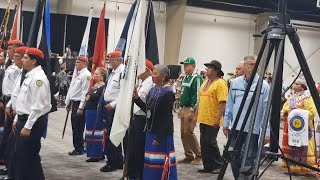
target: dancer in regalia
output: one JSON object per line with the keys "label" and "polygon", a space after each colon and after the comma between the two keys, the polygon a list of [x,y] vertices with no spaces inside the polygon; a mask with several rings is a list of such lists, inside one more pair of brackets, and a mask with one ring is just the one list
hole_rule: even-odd
{"label": "dancer in regalia", "polygon": [[[285,121],[283,137],[282,144],[282,150],[285,156],[289,158],[311,166],[317,167],[316,162],[316,156],[315,143],[313,131],[314,125],[313,121],[316,114],[316,109],[313,100],[309,94],[305,93],[305,90],[307,90],[307,86],[305,80],[300,78],[294,83],[293,88],[294,93],[288,100],[284,105],[281,114],[285,117]],[[308,124],[307,128],[307,134],[297,141],[293,139],[291,140],[298,143],[290,142],[289,133],[293,134],[298,133],[299,129],[304,127],[302,125],[307,123]],[[312,171],[308,169],[294,164],[289,163],[290,173],[303,175]],[[282,167],[286,168],[288,166],[284,160],[282,163]],[[297,118],[301,116],[303,118]]]}
{"label": "dancer in regalia", "polygon": [[134,101],[140,108],[146,112],[147,120],[146,126],[145,157],[143,177],[144,180],[157,180],[161,179],[170,180],[177,180],[177,175],[176,162],[174,145],[173,136],[173,114],[172,116],[173,105],[175,98],[172,87],[168,85],[170,72],[168,68],[162,65],[159,65],[154,67],[152,78],[153,81],[156,86],[151,89],[146,99],[146,104],[139,98],[137,91],[135,91],[134,96]]}

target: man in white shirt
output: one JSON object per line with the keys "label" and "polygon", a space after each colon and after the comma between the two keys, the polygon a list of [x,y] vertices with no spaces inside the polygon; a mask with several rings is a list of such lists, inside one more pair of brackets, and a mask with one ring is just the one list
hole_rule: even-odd
{"label": "man in white shirt", "polygon": [[65,102],[67,111],[71,111],[71,119],[73,135],[73,144],[75,149],[67,154],[72,155],[82,155],[84,152],[84,141],[83,136],[85,125],[84,107],[85,105],[85,97],[88,91],[89,86],[91,77],[91,73],[87,68],[88,63],[88,59],[84,57],[77,57],[76,63],[77,75],[72,79],[70,87],[67,94]]}
{"label": "man in white shirt", "polygon": [[2,87],[3,99],[5,103],[5,105],[10,101],[12,90],[13,92],[14,85],[17,78],[21,71],[20,72],[20,68],[15,65],[16,64],[11,61],[15,59],[14,58],[15,49],[24,45],[23,44],[20,40],[13,40],[9,42],[8,47],[8,52],[9,60],[6,65],[5,75],[3,81]]}
{"label": "man in white shirt", "polygon": [[47,124],[44,115],[50,111],[51,107],[51,100],[50,85],[42,67],[45,62],[43,53],[38,49],[29,47],[23,57],[23,68],[27,70],[28,72],[19,92],[17,97],[16,108],[16,114],[13,126],[13,131],[16,136],[16,141],[14,151],[14,179],[25,179],[44,180],[44,174],[42,169],[40,156],[39,154],[41,146],[41,139]]}
{"label": "man in white shirt", "polygon": [[6,69],[11,65],[13,64],[15,49],[19,47],[24,46],[24,43],[22,41],[18,40],[11,40],[10,42],[9,40],[7,51],[9,60],[8,58],[8,61],[6,62],[5,69]]}
{"label": "man in white shirt", "polygon": [[4,128],[4,132],[3,136],[2,145],[0,149],[4,152],[6,164],[6,168],[0,170],[4,175],[7,170],[8,174],[8,179],[13,176],[12,152],[14,144],[14,135],[12,132],[12,125],[14,117],[16,113],[16,103],[18,94],[20,90],[21,80],[22,68],[23,64],[22,59],[24,55],[27,48],[26,46],[22,46],[15,49],[14,58],[14,62],[15,66],[19,68],[19,73],[15,81],[13,91],[12,91],[10,100],[6,105],[6,109],[5,111],[7,120]]}
{"label": "man in white shirt", "polygon": [[[129,145],[128,151],[129,155],[128,168],[128,177],[134,179],[143,179],[144,158],[145,142],[145,134],[144,129],[146,122],[146,114],[135,103],[133,111],[134,116],[130,125],[130,133],[128,139],[128,147]],[[139,96],[133,98],[140,98],[144,102],[146,102],[147,95],[153,86],[153,83],[151,75],[154,67],[152,62],[150,60],[146,60],[146,71],[138,76],[141,81],[141,85],[139,85],[137,89],[134,93],[134,96]]]}
{"label": "man in white shirt", "polygon": [[[103,120],[107,129],[107,137],[109,137],[113,121],[116,105],[117,107],[117,102],[119,95],[121,83],[120,81],[124,70],[125,66],[126,65],[122,64],[123,60],[121,51],[115,51],[108,54],[107,57],[110,66],[112,70],[108,76],[105,91],[104,93],[105,109]],[[109,172],[114,171],[118,169],[123,169],[123,163],[122,150],[121,145],[115,147],[112,143],[109,138],[106,139],[105,152],[108,160],[106,165],[99,170],[102,172]]]}

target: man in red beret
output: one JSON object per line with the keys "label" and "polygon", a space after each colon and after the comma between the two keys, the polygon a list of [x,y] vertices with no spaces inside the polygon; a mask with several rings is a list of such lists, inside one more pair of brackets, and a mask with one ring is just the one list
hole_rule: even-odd
{"label": "man in red beret", "polygon": [[[129,146],[128,151],[129,155],[128,168],[128,177],[134,179],[143,179],[144,158],[145,142],[145,134],[144,129],[146,122],[146,115],[144,111],[142,111],[140,107],[134,104],[133,112],[134,116],[132,120],[133,124],[131,128],[132,130],[130,134],[128,145]],[[141,81],[140,85],[136,88],[135,93],[136,98],[140,97],[143,102],[146,102],[146,98],[153,85],[152,77],[151,76],[153,71],[154,65],[150,60],[146,60],[146,67],[145,72],[137,76]]]}
{"label": "man in red beret", "polygon": [[[122,62],[123,60],[121,51],[115,51],[107,54],[107,59],[112,70],[112,71],[108,76],[108,78],[104,95],[105,107],[104,119],[106,120],[107,133],[107,137],[110,135],[112,122],[117,104],[117,99],[119,98],[119,94],[121,85],[120,84],[121,76],[123,73],[125,66]],[[108,160],[106,165],[99,170],[102,172],[109,172],[114,171],[118,169],[123,169],[123,161],[122,150],[121,145],[115,147],[109,138],[107,138],[106,141],[105,152]]]}
{"label": "man in red beret", "polygon": [[8,46],[8,53],[9,59],[7,63],[6,64],[6,68],[12,64],[13,62],[14,57],[15,49],[19,47],[24,46],[24,43],[22,41],[18,40],[11,40],[13,41],[9,41]]}
{"label": "man in red beret", "polygon": [[[20,41],[18,40],[14,40],[9,42],[8,49],[8,53],[9,59],[6,64],[6,68],[3,80],[2,86],[2,99],[4,103],[4,105],[10,107],[11,105],[10,101],[11,97],[15,84],[16,81],[20,73],[21,73],[22,63],[21,61],[16,63],[14,62],[15,60],[14,53],[15,55],[15,50],[23,45],[24,44]],[[10,115],[5,117],[6,120],[5,123],[3,138],[2,145],[0,151],[0,153],[5,150],[7,149],[8,139],[12,128],[13,118],[13,117],[14,116]],[[7,174],[7,170],[5,167],[4,169],[0,169],[0,175],[2,175]],[[9,156],[10,155],[6,155],[6,159],[8,160]]]}
{"label": "man in red beret", "polygon": [[38,49],[34,48],[28,48],[25,52],[22,60],[23,62],[23,68],[28,71],[26,77],[21,86],[21,88],[17,96],[16,107],[16,114],[13,126],[13,131],[16,141],[14,151],[14,179],[32,179],[36,180],[45,179],[41,164],[40,156],[39,154],[41,147],[41,138],[47,125],[47,122],[44,116],[51,110],[51,98],[50,85],[42,66],[41,65],[45,63],[43,52]]}
{"label": "man in red beret", "polygon": [[[22,58],[27,48],[26,46],[22,46],[15,49],[14,58],[14,64],[10,66],[7,70],[11,69],[12,66],[15,70],[15,73],[11,71],[9,71],[9,73],[13,73],[15,75],[16,72],[17,76],[14,81],[13,86],[12,88],[11,95],[8,99],[10,99],[8,103],[6,103],[6,107],[5,111],[6,115],[6,119],[7,119],[5,124],[3,137],[2,144],[0,151],[1,153],[3,150],[5,156],[5,160],[6,168],[0,170],[0,175],[8,174],[9,179],[14,176],[13,175],[12,166],[12,161],[10,153],[12,150],[14,142],[12,141],[13,139],[13,134],[11,134],[12,130],[12,125],[15,113],[15,105],[16,99],[20,89],[22,68]],[[12,74],[10,78],[13,78]],[[8,85],[6,85],[6,88],[8,88]]]}
{"label": "man in red beret", "polygon": [[90,81],[91,77],[91,72],[87,69],[88,63],[88,58],[79,56],[76,60],[76,64],[77,76],[72,79],[70,87],[67,94],[65,102],[67,111],[71,111],[71,119],[73,135],[73,140],[74,150],[73,150],[67,154],[71,155],[82,155],[84,152],[84,142],[83,135],[85,126],[84,105],[85,101],[85,97],[89,88]]}

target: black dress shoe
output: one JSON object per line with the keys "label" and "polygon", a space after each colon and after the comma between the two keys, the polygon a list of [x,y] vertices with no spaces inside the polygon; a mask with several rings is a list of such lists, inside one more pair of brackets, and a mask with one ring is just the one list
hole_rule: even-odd
{"label": "black dress shoe", "polygon": [[114,171],[118,169],[117,167],[113,167],[109,165],[106,165],[101,168],[100,169],[101,172],[110,172]]}
{"label": "black dress shoe", "polygon": [[67,154],[72,155],[83,155],[85,153],[83,152],[79,152],[75,150],[72,151]]}
{"label": "black dress shoe", "polygon": [[198,172],[201,173],[209,173],[213,170],[205,169],[199,169]]}
{"label": "black dress shoe", "polygon": [[222,168],[216,168],[210,172],[212,173],[210,174],[219,174],[221,169]]}
{"label": "black dress shoe", "polygon": [[87,162],[98,162],[103,159],[101,158],[90,158],[85,161]]}
{"label": "black dress shoe", "polygon": [[8,173],[8,172],[7,168],[2,168],[4,169],[0,169],[0,175],[7,175]]}

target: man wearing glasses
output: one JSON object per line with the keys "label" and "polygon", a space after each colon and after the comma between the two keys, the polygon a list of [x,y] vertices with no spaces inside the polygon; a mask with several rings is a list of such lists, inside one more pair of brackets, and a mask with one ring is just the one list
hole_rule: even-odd
{"label": "man wearing glasses", "polygon": [[[244,121],[244,118],[251,100],[259,78],[258,74],[252,74],[254,66],[256,62],[256,56],[252,55],[244,57],[244,64],[245,74],[233,80],[231,84],[227,100],[224,119],[223,132],[227,138],[230,133],[230,128],[234,122],[240,107],[241,102],[243,98],[244,92],[251,77],[254,76],[253,82],[250,88],[250,91],[247,98],[233,137],[228,137],[232,139],[231,146],[234,146],[235,141],[239,133],[239,131]],[[267,104],[269,92],[269,86],[267,82],[263,81],[256,117],[248,154],[248,158],[246,164],[248,166],[253,166],[257,151],[258,147],[258,140],[264,114]],[[243,133],[244,133],[240,144],[242,144],[240,155],[231,163],[233,174],[235,179],[239,179],[239,172],[241,165],[243,155],[245,146],[245,142],[247,138],[250,120],[254,120],[251,117],[252,114],[250,114],[249,118]]]}
{"label": "man wearing glasses", "polygon": [[84,141],[83,136],[85,125],[85,118],[84,113],[85,99],[89,86],[91,77],[91,73],[87,68],[88,63],[88,59],[84,57],[77,57],[76,64],[76,70],[77,68],[76,76],[72,80],[69,90],[67,94],[65,102],[67,111],[71,111],[71,118],[73,137],[73,144],[75,149],[67,154],[71,155],[82,155],[84,152]]}

